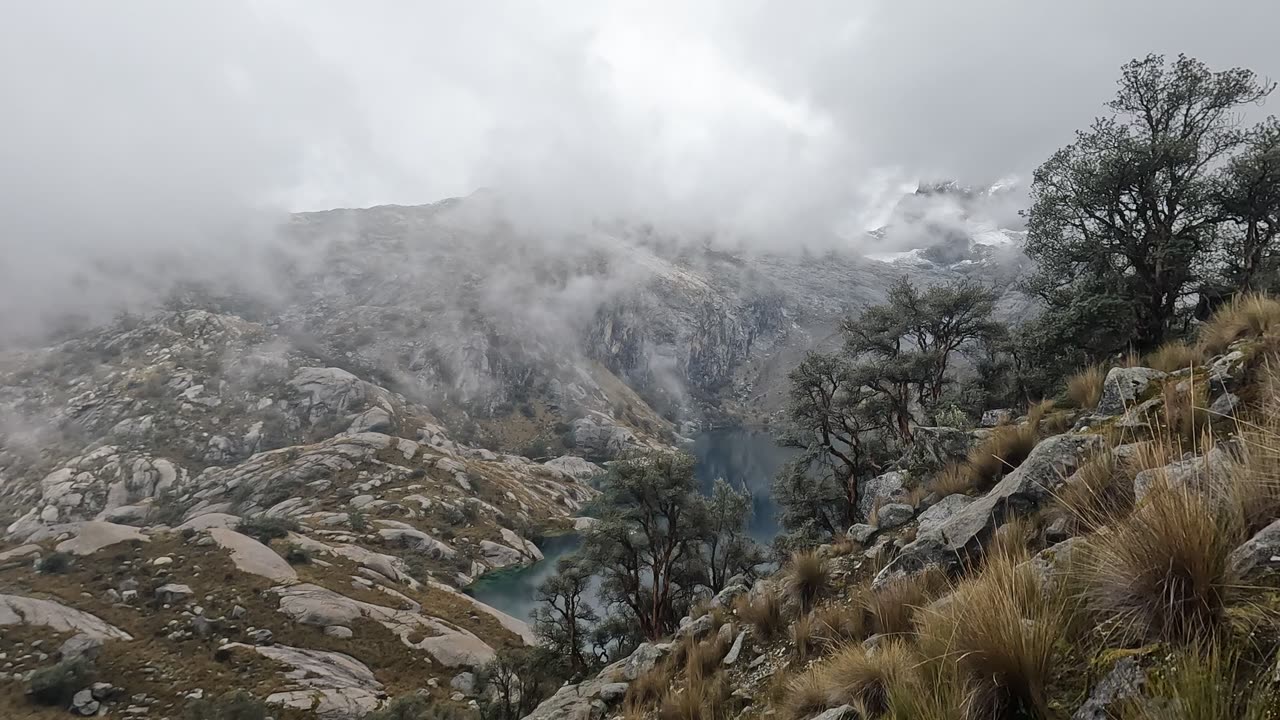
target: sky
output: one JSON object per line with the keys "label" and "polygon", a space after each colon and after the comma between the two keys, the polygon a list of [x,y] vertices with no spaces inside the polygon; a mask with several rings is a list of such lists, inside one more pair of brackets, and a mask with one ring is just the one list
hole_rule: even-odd
{"label": "sky", "polygon": [[429,202],[490,187],[508,196],[516,222],[531,233],[558,233],[594,218],[630,218],[692,232],[712,231],[782,246],[833,233],[854,241],[920,179],[954,178],[974,186],[1029,176],[1038,163],[1101,112],[1124,61],[1151,52],[1192,54],[1215,68],[1243,65],[1266,77],[1280,77],[1280,3],[1254,1],[1112,0],[831,1],[691,0],[660,2],[493,0],[488,2],[276,0],[77,2],[7,2],[0,41],[0,325],[53,306],[97,305],[134,294],[144,298],[182,273],[244,273],[245,259],[286,211]]}

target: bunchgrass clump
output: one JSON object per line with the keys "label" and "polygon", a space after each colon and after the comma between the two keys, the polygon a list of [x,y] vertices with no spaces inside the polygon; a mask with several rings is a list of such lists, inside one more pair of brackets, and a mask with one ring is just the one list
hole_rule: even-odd
{"label": "bunchgrass clump", "polygon": [[893,636],[910,634],[913,630],[913,622],[917,612],[941,595],[948,588],[948,580],[941,570],[931,569],[924,572],[890,581],[880,588],[869,593],[865,601],[872,631],[877,634],[884,634]]}
{"label": "bunchgrass clump", "polygon": [[783,695],[782,706],[786,716],[794,720],[804,720],[829,708],[829,687],[826,675],[812,668],[787,681]]}
{"label": "bunchgrass clump", "polygon": [[1168,718],[1191,720],[1267,720],[1275,717],[1273,710],[1280,707],[1280,689],[1266,679],[1250,677],[1243,664],[1217,643],[1209,643],[1207,647],[1194,647],[1181,652],[1171,666],[1156,675],[1150,687],[1149,698],[1123,705],[1121,715],[1122,720],[1164,720]]}
{"label": "bunchgrass clump", "polygon": [[1155,641],[1189,642],[1213,636],[1221,627],[1238,584],[1228,558],[1245,538],[1238,509],[1186,487],[1160,483],[1153,487],[1128,517],[1105,532],[1093,534],[1071,566],[1092,615],[1122,643]]}
{"label": "bunchgrass clump", "polygon": [[757,636],[766,641],[778,638],[786,627],[782,609],[782,602],[776,593],[768,591],[760,593],[740,596],[734,605],[737,615],[752,626]]}
{"label": "bunchgrass clump", "polygon": [[961,582],[947,599],[920,612],[916,618],[918,645],[925,657],[935,662],[954,662],[968,689],[969,717],[1014,717],[1044,719],[1050,717],[1048,689],[1057,661],[1057,645],[1064,632],[1065,603],[1055,595],[1043,592],[1031,568],[1025,562],[1026,550],[1010,554],[990,553],[980,573]]}
{"label": "bunchgrass clump", "polygon": [[812,613],[815,626],[815,636],[824,646],[830,648],[849,642],[860,642],[868,635],[868,621],[866,609],[860,598],[856,598],[853,604],[848,606],[833,604],[820,605]]}
{"label": "bunchgrass clump", "polygon": [[1208,356],[1222,354],[1235,341],[1249,337],[1260,337],[1273,334],[1280,330],[1280,301],[1261,294],[1250,293],[1238,296],[1231,302],[1218,309],[1200,330],[1200,342]]}
{"label": "bunchgrass clump", "polygon": [[927,489],[941,497],[945,497],[955,494],[967,494],[975,488],[970,475],[962,464],[952,462],[946,465],[934,475],[927,485]]}
{"label": "bunchgrass clump", "polygon": [[1094,365],[1084,369],[1069,377],[1066,384],[1066,397],[1076,407],[1084,409],[1091,409],[1096,407],[1102,396],[1104,383],[1106,375],[1103,367]]}
{"label": "bunchgrass clump", "polygon": [[784,593],[795,606],[800,614],[806,613],[829,591],[831,580],[830,568],[826,559],[813,551],[807,550],[793,553],[783,580]]}
{"label": "bunchgrass clump", "polygon": [[826,689],[828,703],[832,706],[847,704],[864,709],[863,717],[874,717],[887,711],[892,687],[915,683],[919,659],[906,641],[890,640],[879,644],[870,652],[859,644],[845,646],[819,666],[818,675]]}
{"label": "bunchgrass clump", "polygon": [[968,454],[964,464],[972,485],[982,489],[995,483],[1001,476],[1020,465],[1033,450],[1039,439],[1037,428],[1033,423],[1028,422],[1020,425],[997,427]]}
{"label": "bunchgrass clump", "polygon": [[1204,363],[1204,347],[1197,345],[1191,345],[1178,341],[1172,341],[1164,344],[1147,355],[1143,362],[1145,366],[1168,373],[1196,367]]}
{"label": "bunchgrass clump", "polygon": [[1090,532],[1110,524],[1125,516],[1132,510],[1134,499],[1132,476],[1109,449],[1090,457],[1055,493],[1053,506],[1049,510],[1051,516],[1065,518],[1075,532]]}

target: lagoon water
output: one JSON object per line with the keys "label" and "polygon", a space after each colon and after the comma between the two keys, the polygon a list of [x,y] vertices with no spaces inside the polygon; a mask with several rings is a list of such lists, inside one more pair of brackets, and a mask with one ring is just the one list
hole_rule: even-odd
{"label": "lagoon water", "polygon": [[[709,431],[698,435],[691,450],[697,461],[695,473],[705,492],[709,491],[716,478],[723,477],[737,488],[745,487],[752,497],[753,515],[748,528],[749,535],[758,542],[768,544],[778,531],[775,508],[770,493],[772,479],[795,452],[778,446],[767,431],[743,428],[732,428]],[[549,537],[540,545],[545,559],[528,567],[488,573],[467,589],[470,594],[489,605],[521,619],[528,620],[537,604],[534,597],[538,585],[555,571],[556,562],[559,558],[576,550],[581,541],[576,535]]]}

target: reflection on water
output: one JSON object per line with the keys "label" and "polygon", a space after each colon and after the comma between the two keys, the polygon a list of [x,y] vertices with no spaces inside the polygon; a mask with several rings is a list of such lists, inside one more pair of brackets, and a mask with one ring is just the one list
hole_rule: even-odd
{"label": "reflection on water", "polygon": [[[696,459],[696,475],[704,491],[709,492],[715,479],[722,476],[738,489],[745,487],[751,494],[754,513],[748,528],[750,536],[758,542],[768,544],[778,532],[775,506],[770,495],[772,479],[795,451],[777,446],[769,433],[759,430],[736,428],[709,431],[696,436],[692,451]],[[554,573],[557,560],[576,549],[582,541],[577,534],[546,538],[540,548],[544,555],[544,560],[527,567],[493,572],[481,577],[467,591],[481,601],[518,618],[529,620],[536,605],[535,596],[537,586]]]}
{"label": "reflection on water", "polygon": [[545,556],[543,560],[526,567],[490,572],[481,577],[467,589],[468,593],[482,602],[517,618],[531,622],[532,611],[537,605],[535,597],[537,587],[548,577],[554,574],[557,560],[577,549],[581,543],[581,537],[575,534],[547,537],[539,547]]}
{"label": "reflection on water", "polygon": [[748,528],[750,536],[758,542],[766,544],[772,541],[778,530],[776,507],[772,501],[771,490],[772,481],[784,464],[795,455],[796,451],[778,446],[767,431],[742,428],[712,430],[695,437],[693,453],[697,461],[696,474],[705,492],[709,492],[715,479],[722,476],[738,490],[744,486],[751,494],[754,513]]}

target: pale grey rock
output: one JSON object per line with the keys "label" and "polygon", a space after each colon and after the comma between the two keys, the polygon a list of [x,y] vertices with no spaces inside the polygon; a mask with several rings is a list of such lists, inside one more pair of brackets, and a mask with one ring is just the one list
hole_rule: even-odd
{"label": "pale grey rock", "polygon": [[962,494],[956,493],[943,498],[919,514],[917,519],[918,525],[918,533],[930,533],[938,528],[957,512],[963,509],[973,502],[973,498]]}
{"label": "pale grey rock", "polygon": [[276,582],[287,583],[297,581],[298,576],[294,568],[273,550],[254,539],[230,529],[214,527],[208,531],[219,547],[230,551],[232,563],[241,571],[260,576]]}
{"label": "pale grey rock", "polygon": [[1261,530],[1235,550],[1229,558],[1230,566],[1237,577],[1244,578],[1268,570],[1280,570],[1280,520],[1276,520]]}
{"label": "pale grey rock", "polygon": [[616,457],[629,448],[636,447],[638,443],[636,436],[631,430],[615,424],[604,416],[597,414],[596,416],[579,418],[570,423],[570,437],[575,448],[581,449],[592,455],[602,457]]}
{"label": "pale grey rock", "polygon": [[747,633],[744,629],[738,633],[728,651],[722,661],[722,664],[726,666],[734,666],[739,660]]}
{"label": "pale grey rock", "polygon": [[103,644],[103,638],[81,632],[63,641],[58,650],[58,657],[64,661],[80,659],[92,660],[96,658],[100,652]]}
{"label": "pale grey rock", "polygon": [[265,702],[286,707],[310,712],[326,720],[350,720],[361,717],[378,708],[384,694],[382,686],[369,668],[355,658],[341,653],[300,648],[282,645],[260,646],[229,644],[222,647],[221,653],[245,648],[294,670],[284,674],[291,685],[268,696]]}
{"label": "pale grey rock", "polygon": [[1233,461],[1229,453],[1220,445],[1215,445],[1206,455],[1174,462],[1164,467],[1141,471],[1135,475],[1133,480],[1135,500],[1140,503],[1157,483],[1166,483],[1171,487],[1184,487],[1196,490],[1210,496],[1217,496],[1225,486],[1230,474]]}
{"label": "pale grey rock", "polygon": [[1094,687],[1089,696],[1072,716],[1072,720],[1111,720],[1123,704],[1142,697],[1142,691],[1146,684],[1146,674],[1133,657],[1123,657]]}
{"label": "pale grey rock", "polygon": [[870,516],[875,506],[895,502],[904,498],[909,494],[905,487],[906,476],[904,472],[892,471],[867,480],[863,484],[858,501],[858,508],[861,516],[865,518]]}
{"label": "pale grey rock", "polygon": [[565,455],[545,462],[544,466],[581,481],[587,481],[604,474],[605,470],[600,466],[577,456]]}
{"label": "pale grey rock", "polygon": [[326,636],[342,639],[350,639],[353,635],[353,631],[347,627],[339,625],[331,625],[325,627],[323,631]]}
{"label": "pale grey rock", "polygon": [[352,433],[375,432],[390,433],[394,427],[394,420],[390,411],[382,406],[376,406],[370,408],[357,416],[348,427],[347,432]]}
{"label": "pale grey rock", "polygon": [[981,427],[987,428],[991,428],[1010,423],[1016,416],[1013,410],[1009,409],[988,409],[983,412],[979,423]]}
{"label": "pale grey rock", "polygon": [[463,672],[454,676],[450,681],[450,687],[462,693],[464,697],[474,697],[476,694],[476,678],[474,674],[470,672]]}
{"label": "pale grey rock", "polygon": [[915,540],[902,548],[901,552],[877,576],[873,584],[878,587],[894,578],[915,573],[931,566],[950,567],[958,563],[963,555],[977,551],[977,545],[1011,515],[1028,513],[1039,507],[1080,463],[1086,454],[1103,446],[1101,438],[1091,434],[1065,434],[1048,438],[1038,444],[1020,466],[1009,473],[986,495],[973,501],[927,533],[918,532]]}
{"label": "pale grey rock", "polygon": [[1240,397],[1230,392],[1226,392],[1214,399],[1209,408],[1210,414],[1216,417],[1230,417],[1234,415],[1236,410],[1240,403]]}
{"label": "pale grey rock", "polygon": [[858,523],[851,526],[847,532],[848,537],[860,544],[865,544],[879,529],[877,526],[865,523]]}
{"label": "pale grey rock", "polygon": [[[625,693],[619,695],[616,684],[628,684],[655,666],[670,650],[670,645],[656,645],[645,643],[638,647],[631,655],[608,666],[595,677],[576,684],[565,684],[551,697],[544,701],[523,720],[600,720],[606,716],[610,702],[617,703]],[[613,699],[606,702],[605,695]]]}
{"label": "pale grey rock", "polygon": [[75,713],[84,716],[91,716],[97,714],[100,707],[100,702],[93,698],[91,689],[85,688],[75,693],[71,706]]}
{"label": "pale grey rock", "polygon": [[131,640],[132,636],[91,614],[71,608],[53,601],[13,595],[0,595],[0,626],[11,625],[31,625],[47,627],[56,632],[70,632],[79,633],[98,640]]}
{"label": "pale grey rock", "polygon": [[410,528],[386,528],[378,530],[378,535],[388,542],[427,553],[431,557],[438,559],[451,559],[458,555],[456,551],[447,544],[421,531]]}
{"label": "pale grey rock", "polygon": [[184,584],[170,583],[158,587],[155,591],[155,595],[162,603],[171,604],[175,604],[183,601],[192,596],[193,592],[190,587]]}
{"label": "pale grey rock", "polygon": [[676,639],[681,639],[688,637],[696,640],[700,639],[710,633],[714,623],[714,619],[710,614],[693,619],[686,617],[682,623],[675,634]]}
{"label": "pale grey rock", "polygon": [[496,568],[502,568],[527,564],[528,560],[526,556],[513,548],[502,544],[487,540],[482,540],[479,544],[486,562]]}
{"label": "pale grey rock", "polygon": [[890,503],[880,507],[877,513],[878,528],[886,530],[900,527],[912,519],[915,514],[915,510],[910,504],[902,503]]}
{"label": "pale grey rock", "polygon": [[1146,393],[1152,383],[1166,377],[1166,373],[1149,368],[1137,367],[1115,367],[1108,372],[1103,385],[1103,393],[1095,412],[1097,415],[1108,416],[1120,415],[1127,409],[1137,404],[1139,398]]}
{"label": "pale grey rock", "polygon": [[1242,351],[1237,349],[1215,358],[1209,364],[1209,379],[1214,387],[1232,387],[1243,376],[1245,355]]}
{"label": "pale grey rock", "polygon": [[40,556],[42,549],[39,545],[33,544],[26,544],[0,552],[0,562],[18,559],[33,559]]}
{"label": "pale grey rock", "polygon": [[[321,627],[336,625],[350,626],[355,619],[362,617],[378,622],[398,637],[405,645],[425,651],[441,664],[448,667],[466,666],[477,667],[493,659],[496,655],[490,646],[468,631],[440,619],[412,611],[401,610],[352,599],[325,588],[309,584],[300,584],[272,589],[280,598],[279,610],[296,622]],[[415,642],[410,637],[428,635]]]}
{"label": "pale grey rock", "polygon": [[138,528],[101,521],[90,521],[67,527],[75,536],[58,544],[55,548],[60,552],[65,552],[80,556],[90,555],[104,548],[121,543],[135,541],[146,542],[150,541]]}

